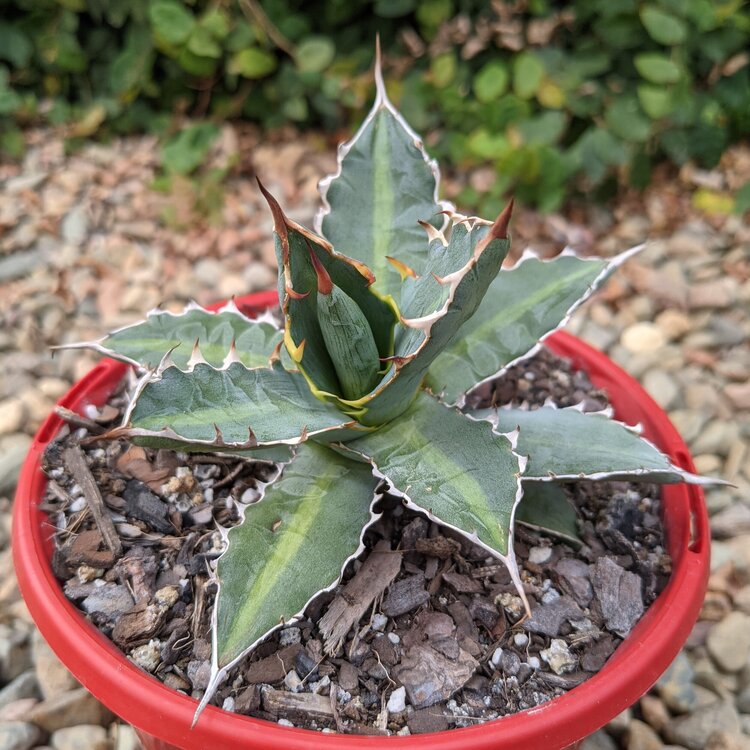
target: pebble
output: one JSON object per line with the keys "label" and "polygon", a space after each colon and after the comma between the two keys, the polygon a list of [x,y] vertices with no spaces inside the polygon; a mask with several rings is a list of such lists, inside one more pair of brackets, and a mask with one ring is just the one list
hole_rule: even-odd
{"label": "pebble", "polygon": [[657,733],[647,724],[634,718],[630,723],[628,730],[627,742],[626,746],[627,750],[661,750],[663,744]]}
{"label": "pebble", "polygon": [[643,385],[656,402],[664,409],[670,409],[677,401],[679,397],[679,389],[673,376],[660,370],[651,370],[644,375],[643,380]]}
{"label": "pebble", "polygon": [[731,733],[740,733],[740,723],[738,713],[732,704],[726,701],[719,701],[712,705],[700,707],[691,714],[674,719],[666,728],[665,733],[668,739],[676,744],[682,745],[690,750],[705,750],[709,739],[715,731],[727,731]]}
{"label": "pebble", "polygon": [[709,652],[721,670],[727,672],[738,672],[747,665],[750,654],[750,616],[740,612],[730,612],[723,620],[712,627],[708,634],[706,645]]}
{"label": "pebble", "polygon": [[578,661],[576,657],[571,654],[567,645],[564,640],[556,638],[552,640],[549,648],[540,651],[540,656],[550,667],[556,674],[560,675],[573,670],[577,665]]}
{"label": "pebble", "polygon": [[289,627],[280,631],[279,640],[281,646],[289,646],[300,642],[301,638],[301,632],[299,628],[295,627]]}
{"label": "pebble", "polygon": [[83,724],[58,730],[51,735],[51,746],[56,750],[90,750],[109,750],[110,746],[106,731],[102,726]]}
{"label": "pebble", "polygon": [[78,683],[73,676],[62,663],[39,633],[35,630],[32,640],[32,659],[34,663],[35,674],[39,689],[43,698],[48,699],[67,692],[78,687]]}
{"label": "pebble", "polygon": [[39,697],[39,687],[36,675],[33,670],[29,670],[19,675],[0,690],[0,709],[20,699],[36,698]]}
{"label": "pebble", "polygon": [[659,679],[656,685],[656,689],[665,704],[674,712],[680,714],[688,712],[696,708],[698,701],[693,681],[695,673],[689,659],[684,652],[680,652],[668,669]]}
{"label": "pebble", "polygon": [[284,682],[285,687],[292,692],[296,693],[301,691],[304,689],[304,685],[301,679],[295,670],[291,670],[285,675]]}
{"label": "pebble", "polygon": [[41,741],[42,735],[41,731],[34,724],[18,721],[0,723],[0,747],[3,750],[29,750],[35,746]]}
{"label": "pebble", "polygon": [[392,714],[403,712],[406,708],[406,690],[403,686],[394,690],[389,697],[387,704],[388,712]]}
{"label": "pebble", "polygon": [[534,564],[541,565],[546,563],[551,559],[552,553],[552,547],[532,547],[529,551],[528,561]]}
{"label": "pebble", "polygon": [[632,353],[654,352],[660,349],[666,344],[666,338],[664,333],[655,323],[641,322],[632,325],[625,329],[622,334],[620,340],[623,346]]}
{"label": "pebble", "polygon": [[17,432],[21,430],[24,424],[26,413],[23,403],[18,398],[12,398],[0,402],[0,435],[4,435]]}
{"label": "pebble", "polygon": [[33,707],[27,716],[28,720],[48,732],[53,732],[59,729],[82,723],[87,724],[106,724],[111,720],[112,716],[111,712],[95,699],[86,689],[81,687],[44,700]]}
{"label": "pebble", "polygon": [[31,437],[21,432],[0,436],[0,495],[8,493],[15,487],[19,471],[31,444]]}

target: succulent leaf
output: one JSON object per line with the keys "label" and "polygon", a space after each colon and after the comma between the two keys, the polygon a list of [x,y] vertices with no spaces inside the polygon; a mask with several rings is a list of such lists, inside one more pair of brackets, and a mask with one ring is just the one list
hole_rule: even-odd
{"label": "succulent leaf", "polygon": [[721,480],[700,477],[673,465],[668,458],[651,443],[640,436],[638,429],[610,419],[607,413],[585,413],[574,407],[563,408],[544,407],[530,411],[518,409],[485,409],[472,412],[475,417],[490,420],[499,431],[519,429],[518,450],[529,458],[524,480],[548,481],[576,479],[642,481],[665,483],[722,484]]}
{"label": "succulent leaf", "polygon": [[126,419],[125,427],[113,431],[112,435],[137,438],[150,444],[181,444],[182,450],[211,450],[215,448],[241,450],[284,444],[293,446],[311,437],[322,438],[329,431],[339,439],[358,427],[334,407],[316,398],[300,373],[286,371],[278,364],[272,368],[249,369],[240,363],[233,362],[220,370],[199,362],[187,372],[170,366],[144,382]]}
{"label": "succulent leaf", "polygon": [[361,438],[347,443],[344,447],[369,458],[378,473],[386,479],[396,494],[402,496],[410,507],[427,512],[435,521],[457,529],[494,554],[508,558],[512,553],[512,526],[515,507],[521,496],[520,477],[526,460],[515,453],[512,436],[498,434],[488,423],[471,419],[454,409],[444,406],[424,390],[400,418]]}
{"label": "succulent leaf", "polygon": [[334,251],[330,243],[287,218],[274,198],[261,185],[261,189],[273,212],[277,259],[279,266],[279,296],[285,318],[285,340],[288,351],[317,394],[340,396],[341,389],[333,362],[329,356],[317,314],[317,298],[318,278],[311,255],[315,257],[333,284],[345,292],[356,304],[367,321],[376,345],[379,358],[392,355],[394,328],[399,314],[392,297],[378,295],[371,287],[374,278],[371,271],[362,263]]}
{"label": "succulent leaf", "polygon": [[407,278],[404,283],[402,322],[397,328],[393,361],[386,376],[372,393],[350,405],[361,410],[357,417],[365,425],[379,425],[395,418],[411,403],[430,365],[451,341],[463,324],[475,312],[490,284],[497,274],[510,244],[507,234],[508,212],[504,212],[495,223],[462,217],[454,224],[450,239],[445,246],[441,237],[430,242],[427,273],[416,278]]}
{"label": "succulent leaf", "polygon": [[522,481],[523,496],[516,513],[516,522],[525,525],[561,539],[578,547],[582,543],[578,532],[577,517],[576,511],[561,488],[552,482],[542,482]]}
{"label": "succulent leaf", "polygon": [[[299,618],[307,605],[319,592],[329,589],[337,583],[347,562],[363,550],[362,537],[369,524],[378,517],[372,511],[378,480],[374,478],[368,464],[350,460],[322,446],[309,442],[299,446],[296,457],[284,468],[281,478],[267,488],[261,500],[246,507],[242,523],[228,531],[226,550],[219,559],[217,569],[219,588],[214,613],[213,686],[221,681],[224,672],[274,630]],[[208,690],[203,704],[211,697]]]}
{"label": "succulent leaf", "polygon": [[333,286],[329,295],[318,292],[317,297],[318,317],[326,346],[335,367],[344,399],[356,399],[370,391],[378,381],[381,367],[378,350],[368,324],[357,304],[337,286]]}
{"label": "succulent leaf", "polygon": [[438,227],[444,223],[438,212],[452,209],[451,204],[438,201],[439,167],[426,154],[422,140],[408,125],[388,98],[382,77],[379,46],[375,70],[377,93],[373,107],[357,133],[351,140],[339,146],[339,170],[320,182],[320,188],[324,206],[316,217],[315,229],[343,252],[367,264],[376,277],[376,289],[397,299],[401,289],[400,271],[390,264],[386,256],[391,256],[420,273],[424,271],[426,256],[424,234],[417,224],[419,220],[434,221]]}
{"label": "succulent leaf", "polygon": [[461,405],[466,394],[479,385],[500,375],[505,369],[537,351],[540,341],[565,324],[574,310],[608,279],[612,272],[644,246],[639,246],[610,259],[577,257],[570,249],[547,261],[526,253],[514,267],[500,272],[491,285],[475,314],[464,324],[455,340],[436,358],[428,373],[427,384],[447,402]]}
{"label": "succulent leaf", "polygon": [[220,367],[233,346],[240,361],[248,367],[265,366],[282,338],[282,334],[268,315],[256,321],[243,315],[231,301],[218,311],[212,312],[193,304],[188,305],[183,312],[177,314],[159,310],[149,313],[145,320],[119,329],[96,341],[64,345],[56,348],[90,348],[115,359],[146,368],[155,368],[168,352],[172,352],[172,359],[178,367],[186,367],[197,341],[202,357],[210,364]]}

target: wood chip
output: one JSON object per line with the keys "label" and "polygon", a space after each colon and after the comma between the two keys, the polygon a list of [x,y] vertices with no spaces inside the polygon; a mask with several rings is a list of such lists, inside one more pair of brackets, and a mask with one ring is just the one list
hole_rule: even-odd
{"label": "wood chip", "polygon": [[420,553],[425,555],[442,559],[447,559],[459,552],[461,548],[459,543],[454,540],[441,536],[436,536],[438,537],[417,539],[415,543],[415,549]]}
{"label": "wood chip", "polygon": [[275,717],[286,718],[292,721],[298,721],[301,716],[303,721],[312,719],[334,721],[334,714],[329,696],[325,696],[312,693],[294,693],[265,687],[262,691],[263,709]]}
{"label": "wood chip", "polygon": [[319,628],[324,640],[324,650],[330,656],[334,655],[342,645],[347,634],[354,623],[358,622],[373,601],[382,594],[399,572],[401,567],[401,553],[391,551],[389,542],[381,540],[359,570],[333,600],[319,622]]}
{"label": "wood chip", "polygon": [[81,488],[90,511],[106,545],[116,558],[120,557],[122,553],[122,548],[120,540],[105,505],[97,484],[87,464],[82,450],[77,446],[72,446],[65,449],[63,458],[75,481]]}

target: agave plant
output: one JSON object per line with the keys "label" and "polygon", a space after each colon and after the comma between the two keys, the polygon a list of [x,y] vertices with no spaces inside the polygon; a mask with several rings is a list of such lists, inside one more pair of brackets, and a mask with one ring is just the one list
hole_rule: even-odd
{"label": "agave plant", "polygon": [[321,182],[322,202],[314,233],[288,218],[274,198],[261,186],[274,218],[282,328],[270,314],[250,320],[231,303],[213,313],[191,304],[181,315],[154,310],[144,321],[85,345],[145,369],[123,424],[109,436],[129,438],[148,446],[235,453],[279,464],[277,479],[263,487],[262,499],[246,507],[241,524],[224,533],[226,548],[217,564],[218,593],[213,616],[212,677],[201,708],[232,666],[276,629],[299,618],[312,598],[337,584],[347,563],[363,550],[363,533],[377,516],[373,505],[384,490],[400,497],[406,506],[461,534],[503,562],[526,604],[513,549],[514,516],[526,497],[526,517],[546,529],[555,525],[549,494],[537,491],[560,481],[622,479],[656,482],[706,481],[679,468],[635,430],[602,414],[546,407],[531,411],[501,408],[472,413],[462,410],[467,394],[538,350],[539,341],[564,324],[574,309],[639,247],[611,259],[582,258],[567,250],[548,262],[528,253],[505,269],[512,202],[494,222],[462,215],[438,198],[439,169],[387,97],[378,59],[375,70],[377,95],[372,109],[353,139],[339,147],[338,171]]}

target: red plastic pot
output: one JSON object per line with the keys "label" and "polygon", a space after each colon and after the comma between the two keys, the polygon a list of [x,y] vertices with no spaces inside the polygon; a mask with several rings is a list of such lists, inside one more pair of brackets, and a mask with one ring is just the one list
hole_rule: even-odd
{"label": "red plastic pot", "polygon": [[[65,597],[50,565],[52,528],[38,506],[43,496],[46,480],[40,468],[40,457],[63,423],[59,417],[51,414],[38,431],[21,472],[14,508],[13,555],[21,591],[41,633],[75,677],[118,716],[135,727],[147,750],[234,750],[241,748],[339,749],[373,747],[493,750],[557,750],[575,745],[641,697],[669,665],[688,636],[701,607],[709,569],[709,541],[708,520],[701,490],[697,486],[673,485],[663,489],[663,519],[674,570],[667,586],[601,672],[570,692],[539,707],[469,728],[407,738],[330,735],[290,728],[208,707],[195,728],[190,729],[196,702],[172,690],[137,668],[84,618]],[[603,355],[569,334],[555,333],[547,342],[553,351],[571,359],[576,367],[587,371],[594,383],[607,390],[618,417],[628,423],[642,423],[646,435],[684,469],[694,470],[688,450],[667,417],[635,381]],[[106,359],[69,391],[59,403],[72,410],[103,404],[127,370],[125,365]],[[251,316],[277,302],[275,291],[246,297],[237,302]]]}

